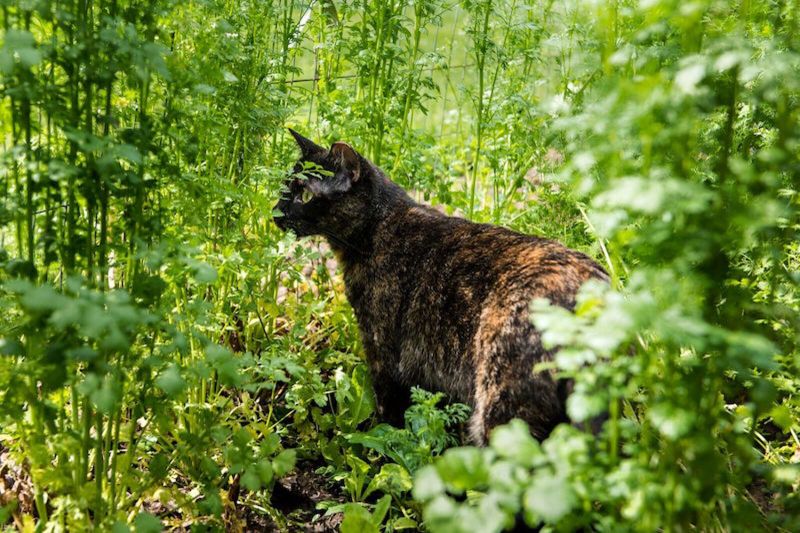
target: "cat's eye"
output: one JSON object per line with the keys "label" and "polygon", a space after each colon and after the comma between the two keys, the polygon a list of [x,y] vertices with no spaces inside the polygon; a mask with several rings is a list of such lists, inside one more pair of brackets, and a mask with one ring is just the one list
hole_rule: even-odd
{"label": "cat's eye", "polygon": [[314,194],[307,188],[303,188],[302,192],[301,193],[301,200],[303,203],[307,203],[311,201],[314,197]]}

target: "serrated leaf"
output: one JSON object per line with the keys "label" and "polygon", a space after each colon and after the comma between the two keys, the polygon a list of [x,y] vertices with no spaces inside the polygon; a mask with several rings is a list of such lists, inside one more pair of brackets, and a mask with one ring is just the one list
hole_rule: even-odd
{"label": "serrated leaf", "polygon": [[247,468],[240,478],[241,484],[246,488],[251,491],[256,491],[260,489],[261,485],[261,479],[253,466]]}
{"label": "serrated leaf", "polygon": [[284,476],[294,468],[296,460],[296,451],[293,449],[287,449],[279,453],[272,461],[272,465],[275,476],[279,478]]}

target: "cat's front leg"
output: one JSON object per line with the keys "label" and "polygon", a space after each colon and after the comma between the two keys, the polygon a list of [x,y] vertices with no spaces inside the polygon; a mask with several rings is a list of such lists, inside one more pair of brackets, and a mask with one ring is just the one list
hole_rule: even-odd
{"label": "cat's front leg", "polygon": [[396,427],[404,428],[404,414],[406,410],[410,405],[410,388],[402,384],[388,372],[375,368],[371,368],[372,382],[376,400],[376,408],[379,419]]}

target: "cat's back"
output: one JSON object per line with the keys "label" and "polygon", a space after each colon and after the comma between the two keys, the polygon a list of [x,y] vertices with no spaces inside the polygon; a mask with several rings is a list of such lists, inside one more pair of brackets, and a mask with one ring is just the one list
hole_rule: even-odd
{"label": "cat's back", "polygon": [[588,256],[549,239],[523,234],[497,225],[474,223],[462,218],[447,216],[429,207],[415,206],[402,212],[379,233],[380,241],[376,254],[379,261],[384,257],[392,264],[413,275],[421,282],[429,277],[434,288],[445,289],[439,283],[473,287],[483,298],[491,291],[515,291],[555,299],[558,304],[568,304],[582,283],[591,278],[608,279],[605,271]]}
{"label": "cat's back", "polygon": [[528,310],[529,303],[536,298],[547,298],[559,305],[572,308],[578,288],[590,277],[605,279],[604,271],[586,255],[569,249],[554,241],[520,233],[498,226],[474,223],[461,218],[446,216],[431,208],[415,205],[391,218],[377,231],[373,255],[351,280],[360,279],[359,287],[349,293],[369,339],[381,345],[394,347],[389,352],[398,354],[398,368],[403,380],[436,390],[442,390],[463,401],[472,402],[473,370],[478,352],[504,330],[514,331],[505,341],[524,346],[534,341]]}

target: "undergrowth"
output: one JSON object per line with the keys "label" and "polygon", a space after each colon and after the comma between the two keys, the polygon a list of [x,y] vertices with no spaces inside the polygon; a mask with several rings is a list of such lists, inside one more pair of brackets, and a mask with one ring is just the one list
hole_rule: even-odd
{"label": "undergrowth", "polygon": [[[0,527],[25,531],[182,530],[500,531],[522,521],[564,531],[798,530],[800,469],[798,230],[800,51],[797,1],[724,1],[379,0],[147,2],[120,0],[0,1],[0,123]],[[596,258],[611,273],[612,287],[585,286],[575,313],[532,301],[532,318],[549,346],[560,347],[553,368],[576,381],[568,412],[578,422],[606,412],[608,420],[597,437],[565,425],[538,444],[518,420],[495,430],[486,449],[466,446],[463,428],[469,409],[418,389],[401,429],[378,422],[355,323],[332,255],[323,242],[286,237],[272,223],[272,209],[296,153],[287,125],[321,142],[347,140],[418,198],[451,213],[559,240]]]}

